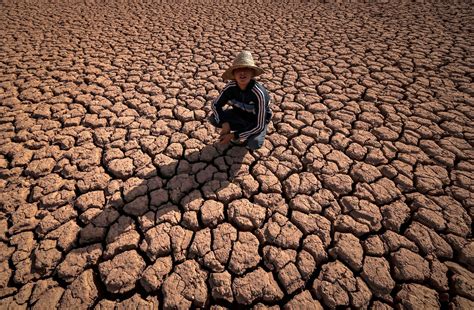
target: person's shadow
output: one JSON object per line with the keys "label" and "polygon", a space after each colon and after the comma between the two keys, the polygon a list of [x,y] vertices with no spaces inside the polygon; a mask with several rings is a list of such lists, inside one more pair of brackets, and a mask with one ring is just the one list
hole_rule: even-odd
{"label": "person's shadow", "polygon": [[[92,268],[95,274],[96,282],[102,297],[111,300],[123,300],[137,293],[144,293],[143,289],[149,293],[156,294],[157,289],[142,281],[128,281],[106,268],[102,269],[101,263],[111,260],[128,251],[135,250],[144,262],[143,271],[154,264],[155,260],[165,252],[167,256],[173,257],[173,265],[179,264],[188,258],[184,248],[182,252],[171,249],[161,251],[150,247],[167,247],[166,241],[154,244],[149,240],[155,236],[148,234],[152,229],[165,222],[165,227],[180,226],[178,237],[183,238],[178,243],[190,243],[193,233],[208,227],[213,228],[227,221],[226,206],[233,200],[241,198],[250,198],[259,188],[250,188],[247,183],[252,163],[256,160],[245,147],[230,145],[224,146],[216,144],[206,145],[202,144],[194,149],[178,148],[177,152],[169,151],[159,152],[153,159],[153,169],[141,169],[140,176],[122,177],[122,185],[105,189],[105,206],[90,219],[86,219],[83,214],[91,211],[80,205],[82,213],[78,216],[84,223],[79,232],[76,247],[66,254],[54,272],[63,281],[70,283],[81,274],[84,269]],[[126,257],[125,260],[136,260],[138,256],[134,253],[133,257]],[[96,258],[91,255],[95,250]],[[111,162],[105,162],[106,167]],[[91,202],[91,208],[96,207]],[[115,268],[110,264],[109,269]],[[177,237],[170,235],[170,239]],[[215,205],[222,206],[216,209]],[[87,262],[82,261],[87,257]],[[79,260],[79,266],[75,266]]]}

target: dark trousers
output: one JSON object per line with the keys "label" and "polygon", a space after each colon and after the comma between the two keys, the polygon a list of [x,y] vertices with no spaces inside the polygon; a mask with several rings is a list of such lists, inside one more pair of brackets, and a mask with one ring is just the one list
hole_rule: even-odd
{"label": "dark trousers", "polygon": [[[249,130],[255,127],[255,123],[249,121],[249,120],[242,116],[242,114],[238,112],[233,109],[224,110],[220,118],[221,123],[229,122],[230,127],[231,131],[244,131]],[[259,148],[263,145],[267,131],[267,127],[268,123],[266,123],[263,131],[257,134],[249,136],[246,141],[245,140],[247,148],[254,150]],[[217,128],[221,128],[221,126],[216,123],[213,113],[209,118],[210,123]]]}

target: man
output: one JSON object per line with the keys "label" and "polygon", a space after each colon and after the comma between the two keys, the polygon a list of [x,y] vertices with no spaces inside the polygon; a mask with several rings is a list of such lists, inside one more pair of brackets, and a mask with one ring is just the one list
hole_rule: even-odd
{"label": "man", "polygon": [[[226,144],[239,141],[246,145],[247,148],[253,150],[260,148],[263,144],[266,135],[267,127],[272,115],[269,105],[270,98],[266,89],[253,78],[263,73],[262,69],[255,65],[252,55],[249,51],[243,51],[236,56],[232,65],[223,73],[222,77],[224,81],[229,80],[217,99],[213,102],[212,107],[213,113],[210,118],[210,122],[216,127],[221,129],[219,143]],[[222,109],[227,103],[232,107],[226,110]]]}

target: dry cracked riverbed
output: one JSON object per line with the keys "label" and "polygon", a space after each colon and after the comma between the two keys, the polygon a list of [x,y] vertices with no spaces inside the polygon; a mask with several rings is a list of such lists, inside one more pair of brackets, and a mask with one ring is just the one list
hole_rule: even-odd
{"label": "dry cracked riverbed", "polygon": [[[96,1],[0,1],[0,309],[62,309],[199,308],[310,309],[343,307],[376,309],[433,308],[474,309],[474,244],[471,233],[474,210],[474,53],[474,12],[470,2],[439,3],[353,4],[343,5],[263,0],[253,4],[189,1],[176,4]],[[225,86],[220,76],[241,49],[249,49],[266,73],[259,78],[271,93],[274,116],[263,148],[253,153],[241,147],[222,147],[213,145],[218,135],[206,121],[212,101]]]}

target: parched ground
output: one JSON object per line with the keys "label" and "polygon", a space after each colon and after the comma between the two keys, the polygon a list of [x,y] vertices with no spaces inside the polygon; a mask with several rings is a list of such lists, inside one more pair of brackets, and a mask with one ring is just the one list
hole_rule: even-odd
{"label": "parched ground", "polygon": [[[0,309],[65,309],[198,308],[311,309],[344,307],[378,309],[435,309],[439,308],[474,309],[474,244],[471,231],[474,212],[474,10],[470,1],[401,2],[380,4],[323,4],[316,1],[262,1],[248,5],[232,1],[174,1],[170,4],[148,1],[0,1]],[[259,79],[271,93],[274,116],[263,148],[253,153],[241,147],[214,146],[218,134],[206,121],[212,101],[225,85],[220,77],[238,51],[248,48],[266,72]]]}

